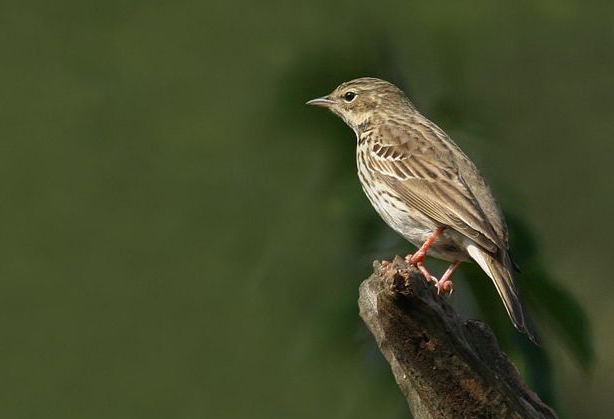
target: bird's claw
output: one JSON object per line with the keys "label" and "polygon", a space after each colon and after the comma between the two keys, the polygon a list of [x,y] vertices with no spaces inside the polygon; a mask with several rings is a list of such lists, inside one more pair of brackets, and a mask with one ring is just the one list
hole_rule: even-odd
{"label": "bird's claw", "polygon": [[428,283],[432,282],[436,284],[437,283],[437,279],[430,274],[426,268],[422,263],[419,263],[416,265],[417,267],[423,275],[425,279],[427,282]]}
{"label": "bird's claw", "polygon": [[404,260],[410,265],[418,266],[419,265],[423,262],[426,256],[426,253],[419,250],[416,253],[405,256]]}
{"label": "bird's claw", "polygon": [[445,294],[452,295],[453,289],[453,284],[449,277],[452,271],[449,270],[443,277],[439,280],[435,277],[431,275],[423,264],[421,259],[424,259],[424,255],[422,255],[418,252],[414,254],[409,254],[403,258],[410,265],[416,266],[420,271],[423,275],[427,283],[433,283],[437,290],[437,295]]}
{"label": "bird's claw", "polygon": [[437,294],[440,295],[441,293],[450,295],[451,296],[453,292],[453,283],[451,280],[447,279],[441,279],[443,280],[438,280],[435,285],[437,289]]}

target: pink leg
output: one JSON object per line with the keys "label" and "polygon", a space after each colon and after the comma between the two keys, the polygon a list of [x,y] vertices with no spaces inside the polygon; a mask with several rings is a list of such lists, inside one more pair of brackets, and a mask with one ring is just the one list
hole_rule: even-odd
{"label": "pink leg", "polygon": [[430,274],[426,268],[422,263],[418,263],[417,266],[417,267],[424,276],[428,283],[429,282],[435,282],[435,286],[437,286],[437,279],[435,278],[431,275]]}
{"label": "pink leg", "polygon": [[437,285],[437,280],[433,277],[430,274],[422,262],[423,262],[430,248],[435,241],[438,237],[443,231],[445,227],[437,227],[430,235],[420,248],[415,254],[406,256],[405,259],[408,264],[416,266],[423,274],[427,282],[435,282]]}
{"label": "pink leg", "polygon": [[425,258],[429,249],[438,237],[443,231],[445,227],[437,227],[431,234],[417,252],[411,256],[407,262],[411,265],[418,266]]}
{"label": "pink leg", "polygon": [[453,290],[453,284],[450,278],[452,274],[456,268],[460,263],[460,261],[454,261],[448,268],[444,274],[436,284],[438,290],[438,294],[442,292],[445,294],[449,292],[451,294]]}

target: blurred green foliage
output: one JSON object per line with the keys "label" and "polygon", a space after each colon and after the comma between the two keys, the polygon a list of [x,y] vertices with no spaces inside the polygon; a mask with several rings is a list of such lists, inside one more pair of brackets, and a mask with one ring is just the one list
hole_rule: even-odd
{"label": "blurred green foliage", "polygon": [[[613,152],[614,44],[611,3],[594,1],[357,2],[237,2],[161,1],[54,2],[6,1],[0,8],[1,100],[0,213],[3,221],[0,272],[0,417],[124,418],[272,418],[406,418],[408,409],[356,312],[357,286],[370,273],[372,260],[410,252],[410,247],[386,228],[364,198],[355,175],[353,134],[335,117],[303,106],[306,100],[326,93],[342,81],[370,74],[401,84],[419,108],[452,136],[482,169],[507,213],[511,215],[513,246],[524,272],[519,281],[541,333],[543,347],[535,348],[513,330],[489,281],[476,267],[462,267],[452,301],[467,316],[487,319],[534,389],[565,416],[607,417],[611,412],[614,293],[607,284],[614,203],[609,169]],[[435,271],[445,266],[429,260]]]}

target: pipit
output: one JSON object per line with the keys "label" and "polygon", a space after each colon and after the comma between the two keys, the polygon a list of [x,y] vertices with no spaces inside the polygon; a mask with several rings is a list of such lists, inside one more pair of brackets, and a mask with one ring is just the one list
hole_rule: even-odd
{"label": "pipit", "polygon": [[[500,209],[489,187],[474,164],[443,130],[420,113],[401,90],[389,82],[374,78],[359,78],[340,85],[329,95],[308,101],[307,104],[325,107],[343,119],[348,126],[354,130],[357,140],[356,154],[358,174],[363,190],[376,211],[390,227],[419,249],[415,254],[406,256],[408,263],[415,266],[442,292],[452,292],[451,274],[462,261],[475,261],[492,280],[515,327],[536,343],[536,338],[520,299],[513,272],[517,267],[510,254],[507,227]],[[452,263],[439,280],[430,275],[423,262],[427,254]]]}

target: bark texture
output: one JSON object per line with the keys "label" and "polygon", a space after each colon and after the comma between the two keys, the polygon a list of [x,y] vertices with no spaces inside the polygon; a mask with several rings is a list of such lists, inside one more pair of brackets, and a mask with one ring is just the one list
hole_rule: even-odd
{"label": "bark texture", "polygon": [[526,385],[515,367],[500,349],[490,328],[483,323],[476,321],[463,321],[446,301],[436,293],[435,287],[426,283],[421,273],[397,256],[391,265],[385,266],[375,262],[373,275],[361,284],[359,301],[360,315],[375,338],[379,348],[390,365],[396,381],[407,400],[414,419],[454,419],[493,418],[553,419],[557,417],[551,408],[546,405]]}

